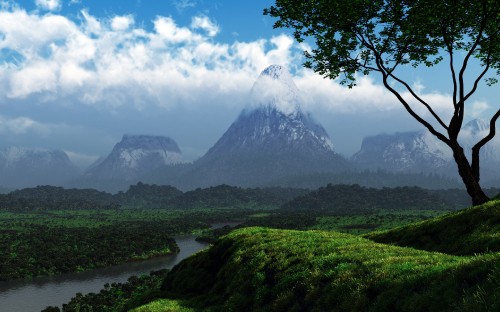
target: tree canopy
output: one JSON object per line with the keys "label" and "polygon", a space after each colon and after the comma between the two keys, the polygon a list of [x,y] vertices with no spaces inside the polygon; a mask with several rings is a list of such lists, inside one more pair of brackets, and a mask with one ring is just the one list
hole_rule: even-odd
{"label": "tree canopy", "polygon": [[[387,89],[394,94],[410,115],[428,129],[435,136],[451,148],[461,177],[474,203],[478,204],[489,200],[480,187],[479,150],[495,136],[495,124],[500,115],[500,109],[496,110],[490,120],[490,132],[472,147],[470,161],[457,140],[464,121],[467,102],[476,91],[481,81],[491,86],[495,84],[500,73],[500,44],[499,40],[500,2],[496,0],[467,1],[463,0],[374,0],[355,0],[349,1],[327,0],[307,1],[277,0],[274,6],[264,10],[264,14],[279,18],[274,26],[292,28],[296,40],[301,42],[308,38],[314,38],[315,47],[305,53],[306,59],[305,66],[328,78],[339,79],[341,84],[351,87],[355,86],[358,74],[378,73]],[[451,95],[450,107],[452,117],[446,120],[435,111],[433,105],[420,96],[400,74],[400,68],[407,66],[419,67],[424,65],[430,67],[446,61],[450,76]],[[425,108],[431,118],[419,113],[413,101]],[[480,72],[470,70],[473,59],[480,64]],[[412,101],[402,96],[402,91],[407,92],[413,97]]]}

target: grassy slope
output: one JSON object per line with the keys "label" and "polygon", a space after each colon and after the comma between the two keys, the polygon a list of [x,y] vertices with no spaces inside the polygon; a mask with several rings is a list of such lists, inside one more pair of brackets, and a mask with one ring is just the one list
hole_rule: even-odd
{"label": "grassy slope", "polygon": [[464,255],[487,252],[496,252],[500,251],[500,200],[494,200],[483,205],[469,208],[452,213],[443,216],[381,232],[376,232],[364,235],[365,237],[380,243],[386,243],[401,246],[408,246],[423,250],[436,251],[458,255]]}
{"label": "grassy slope", "polygon": [[332,232],[276,230],[261,228],[247,228],[233,232],[219,240],[214,246],[184,261],[169,273],[163,284],[166,299],[141,307],[136,311],[293,311],[423,311],[466,311],[471,309],[483,311],[500,309],[500,266],[500,253],[494,253],[463,257],[449,255],[375,243],[361,237]]}

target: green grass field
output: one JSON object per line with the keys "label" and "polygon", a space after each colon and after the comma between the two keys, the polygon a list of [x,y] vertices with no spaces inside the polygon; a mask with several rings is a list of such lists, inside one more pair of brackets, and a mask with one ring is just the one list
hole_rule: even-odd
{"label": "green grass field", "polygon": [[439,217],[428,220],[415,223],[381,232],[374,232],[364,236],[378,242],[392,244],[402,246],[408,246],[420,249],[443,252],[458,255],[465,255],[495,251],[500,251],[500,200],[493,200],[483,205],[468,208]]}
{"label": "green grass field", "polygon": [[[168,273],[162,285],[163,296],[135,310],[140,312],[153,311],[500,311],[500,250],[496,247],[500,238],[498,226],[500,201],[494,201],[487,204],[398,228],[391,231],[368,234],[368,238],[381,239],[385,235],[390,237],[393,244],[406,243],[403,238],[416,238],[430,232],[425,240],[431,239],[429,235],[437,235],[432,244],[418,247],[418,239],[414,247],[441,250],[447,243],[444,238],[455,242],[450,250],[462,256],[378,243],[363,237],[337,232],[312,230],[304,231],[282,230],[257,227],[237,230],[221,238],[213,247],[185,260]],[[475,255],[471,249],[482,251]]]}

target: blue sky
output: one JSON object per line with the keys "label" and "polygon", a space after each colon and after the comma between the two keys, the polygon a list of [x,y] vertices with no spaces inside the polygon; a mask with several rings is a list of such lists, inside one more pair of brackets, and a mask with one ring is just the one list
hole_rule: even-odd
{"label": "blue sky", "polygon": [[[303,108],[311,113],[327,129],[338,152],[349,155],[359,149],[363,137],[376,134],[420,129],[391,95],[386,92],[375,77],[363,77],[356,88],[348,90],[301,67],[303,49],[308,47],[295,43],[288,30],[272,29],[273,19],[262,15],[262,10],[274,1],[190,0],[124,0],[120,1],[76,0],[24,0],[20,1],[0,1],[0,148],[12,145],[17,146],[62,149],[79,165],[85,166],[97,157],[108,153],[124,133],[166,135],[177,141],[187,160],[192,160],[204,154],[223,133],[246,105],[251,87],[261,71],[271,64],[285,65],[292,71],[295,81],[304,98]],[[410,70],[401,73],[414,86],[445,116],[449,113],[449,79],[443,66],[428,71]],[[499,106],[497,85],[491,88],[481,87],[471,101],[468,118],[487,117]]]}

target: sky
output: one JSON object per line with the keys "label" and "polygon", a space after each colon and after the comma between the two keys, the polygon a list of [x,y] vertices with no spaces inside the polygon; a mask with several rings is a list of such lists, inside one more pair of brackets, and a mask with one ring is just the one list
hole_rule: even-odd
{"label": "sky", "polygon": [[[357,87],[349,89],[302,67],[304,49],[309,49],[310,45],[295,43],[288,29],[273,29],[274,18],[262,15],[263,9],[272,5],[274,1],[191,0],[39,0],[0,1],[0,148],[11,146],[34,147],[64,150],[76,164],[84,168],[100,156],[107,155],[124,134],[144,134],[170,136],[178,143],[187,162],[202,156],[217,141],[248,103],[250,89],[262,70],[273,64],[287,66],[303,98],[302,108],[310,113],[328,131],[337,152],[349,156],[359,150],[363,138],[375,134],[418,130],[422,129],[403,109],[394,97],[386,91],[376,76],[359,77]],[[443,117],[450,114],[450,79],[445,67],[439,66],[429,69],[404,69],[401,74]],[[487,88],[483,83],[470,101],[466,119],[487,118],[499,107],[498,84]]]}

